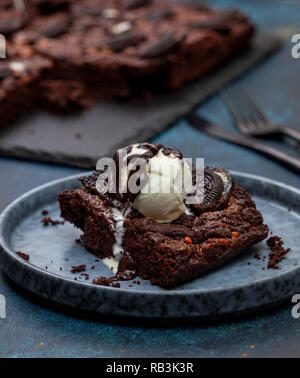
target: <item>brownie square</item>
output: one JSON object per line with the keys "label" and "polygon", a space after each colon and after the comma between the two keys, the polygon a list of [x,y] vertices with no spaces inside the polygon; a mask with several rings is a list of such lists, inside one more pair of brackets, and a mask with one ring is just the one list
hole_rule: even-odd
{"label": "brownie square", "polygon": [[37,55],[28,59],[17,58],[15,59],[7,59],[0,61],[0,127],[4,126],[8,123],[27,111],[34,109],[35,105],[35,100],[38,95],[38,91],[39,81],[43,76],[47,70],[51,69],[52,65],[52,61]]}
{"label": "brownie square", "polygon": [[108,0],[81,0],[72,4],[69,11],[36,18],[30,26],[15,35],[14,42],[18,48],[30,45],[33,52],[45,56],[54,61],[55,65],[51,78],[75,80],[80,79],[96,99],[111,98],[147,98],[154,93],[181,87],[184,83],[196,79],[213,70],[246,47],[254,32],[254,28],[245,15],[235,11],[217,11],[205,6],[146,1]]}
{"label": "brownie square", "polygon": [[[255,204],[250,195],[246,190],[233,183],[233,190],[222,206],[214,210],[192,215],[183,214],[180,218],[169,224],[158,223],[153,220],[144,218],[132,208],[124,222],[124,232],[122,243],[126,260],[130,255],[130,263],[134,265],[137,274],[144,279],[148,279],[153,284],[168,288],[181,284],[204,273],[216,268],[239,254],[249,247],[265,239],[268,234],[268,227],[264,224],[262,215],[256,208]],[[98,257],[103,258],[114,256],[112,250],[116,240],[114,230],[114,224],[111,220],[111,209],[113,205],[109,198],[101,197],[96,193],[94,185],[96,175],[82,180],[83,187],[72,191],[66,190],[59,195],[59,200],[62,217],[83,231],[81,239],[86,249]]]}

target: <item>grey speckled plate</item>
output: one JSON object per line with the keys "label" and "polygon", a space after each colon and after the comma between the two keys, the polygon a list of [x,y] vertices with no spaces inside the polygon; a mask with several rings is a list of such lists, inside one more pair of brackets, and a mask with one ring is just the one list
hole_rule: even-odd
{"label": "grey speckled plate", "polygon": [[[267,307],[285,300],[300,289],[300,254],[299,239],[300,217],[300,190],[260,177],[235,172],[234,175],[238,183],[248,189],[254,198],[272,232],[284,237],[285,245],[293,250],[281,264],[281,270],[262,270],[267,263],[253,258],[255,251],[265,256],[268,252],[265,241],[248,250],[219,269],[172,290],[164,290],[142,280],[140,286],[129,281],[121,283],[121,288],[113,288],[91,285],[93,279],[100,276],[110,276],[111,272],[100,262],[95,262],[95,257],[85,251],[84,247],[74,241],[81,232],[69,224],[44,227],[41,223],[43,209],[47,209],[52,219],[59,219],[59,211],[56,199],[59,192],[64,189],[76,188],[79,184],[75,176],[47,184],[29,192],[12,203],[0,216],[0,240],[2,248],[0,252],[1,269],[13,280],[26,289],[46,299],[75,308],[98,313],[154,318],[213,318],[219,316],[238,314]],[[87,282],[82,275],[69,273],[72,265],[86,264],[90,278]],[[14,253],[20,250],[31,255],[28,263]],[[95,269],[90,269],[95,264]]]}

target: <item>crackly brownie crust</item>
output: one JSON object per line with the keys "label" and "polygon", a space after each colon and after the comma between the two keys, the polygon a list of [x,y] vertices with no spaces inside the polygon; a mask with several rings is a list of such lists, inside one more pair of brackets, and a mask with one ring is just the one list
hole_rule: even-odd
{"label": "crackly brownie crust", "polygon": [[16,50],[21,53],[30,45],[33,52],[46,56],[55,62],[55,69],[52,73],[53,78],[76,80],[80,77],[89,89],[89,96],[100,98],[148,97],[153,92],[178,88],[185,83],[201,76],[223,63],[241,49],[246,47],[255,29],[244,15],[236,11],[217,11],[205,6],[180,5],[172,3],[124,0],[81,0],[71,4],[70,10],[36,18],[29,26],[15,35],[14,42]]}
{"label": "crackly brownie crust", "polygon": [[[0,33],[6,35],[6,54],[9,60],[46,58],[51,61],[51,68],[47,72],[47,76],[41,75],[41,84],[34,103],[21,104],[20,109],[27,108],[31,109],[36,105],[50,111],[65,113],[85,108],[87,104],[100,99],[147,99],[157,93],[178,88],[187,82],[203,76],[236,55],[241,49],[246,48],[254,32],[254,27],[246,16],[236,11],[216,11],[205,5],[186,3],[182,4],[145,0],[34,0],[21,1],[3,0],[0,5]],[[3,87],[1,78],[1,97],[6,94],[5,107],[1,112],[8,110],[1,120],[1,127],[13,119],[12,114],[19,114],[19,103]],[[22,89],[19,81],[17,93],[23,96],[28,93],[25,84]]]}
{"label": "crackly brownie crust", "polygon": [[[177,285],[215,268],[237,255],[247,248],[266,238],[268,234],[268,227],[264,225],[262,215],[256,208],[255,204],[246,190],[234,184],[227,206],[221,210],[205,212],[197,216],[183,215],[171,224],[161,224],[149,219],[145,219],[137,211],[132,211],[124,223],[125,233],[123,237],[123,249],[128,252],[134,263],[139,276],[163,287],[171,287]],[[110,203],[103,198],[101,199],[93,190],[94,177],[84,180],[85,186],[73,191],[64,191],[60,194],[59,199],[62,217],[84,231],[81,239],[87,250],[101,258],[110,257],[115,240],[113,229],[109,217]]]}
{"label": "crackly brownie crust", "polygon": [[47,71],[52,68],[52,61],[37,55],[28,59],[21,59],[19,58],[15,60],[10,59],[6,59],[0,62],[0,128],[16,118],[20,115],[34,108],[39,85],[39,81]]}

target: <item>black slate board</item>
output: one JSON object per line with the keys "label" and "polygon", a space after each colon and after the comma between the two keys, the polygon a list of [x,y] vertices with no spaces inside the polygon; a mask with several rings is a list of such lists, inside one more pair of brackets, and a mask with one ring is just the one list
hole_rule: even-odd
{"label": "black slate board", "polygon": [[[0,155],[67,165],[83,168],[91,169],[95,168],[96,161],[102,156],[109,156],[118,148],[136,141],[146,141],[173,123],[179,118],[233,79],[244,73],[258,62],[276,50],[280,45],[280,41],[276,36],[258,32],[252,43],[251,48],[211,75],[192,83],[177,91],[159,96],[150,101],[138,104],[112,103],[103,103],[97,104],[90,110],[79,114],[64,116],[58,116],[45,113],[36,113],[2,130],[0,134]],[[77,138],[79,133],[82,138]]]}

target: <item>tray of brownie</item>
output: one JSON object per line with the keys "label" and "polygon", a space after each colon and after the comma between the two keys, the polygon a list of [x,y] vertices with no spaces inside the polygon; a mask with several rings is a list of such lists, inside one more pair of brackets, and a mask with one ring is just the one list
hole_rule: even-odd
{"label": "tray of brownie", "polygon": [[300,221],[300,190],[262,177],[225,170],[221,167],[195,167],[176,149],[159,144],[139,143],[119,149],[111,160],[105,159],[96,171],[55,181],[34,189],[17,199],[0,215],[0,256],[1,268],[10,278],[29,291],[57,304],[97,314],[162,319],[212,319],[243,314],[273,306],[286,300],[300,288],[300,264],[298,236]]}
{"label": "tray of brownie", "polygon": [[6,37],[6,59],[0,60],[0,154],[4,155],[89,168],[94,168],[98,157],[111,155],[116,148],[140,140],[147,140],[171,124],[225,84],[245,71],[272,52],[280,45],[280,40],[257,30],[246,15],[236,10],[229,9],[217,10],[199,3],[182,2],[178,3],[146,0],[70,0],[44,1],[38,0],[18,1],[4,0],[0,6],[0,33]]}

